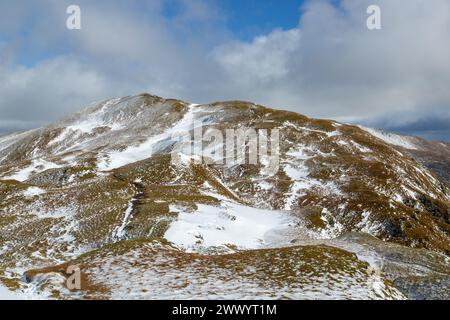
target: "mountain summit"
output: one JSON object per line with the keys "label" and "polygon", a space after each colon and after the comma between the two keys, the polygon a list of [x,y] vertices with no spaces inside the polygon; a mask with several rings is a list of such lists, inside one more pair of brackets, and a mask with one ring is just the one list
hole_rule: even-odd
{"label": "mountain summit", "polygon": [[[326,120],[314,119],[291,112],[271,109],[248,102],[232,101],[198,105],[145,94],[100,102],[47,127],[0,137],[0,284],[19,295],[31,298],[38,296],[57,298],[192,298],[329,298],[400,299],[449,298],[450,209],[449,169],[450,145]],[[279,135],[277,172],[268,170],[268,162],[262,157],[256,165],[242,162],[221,164],[198,162],[195,156],[183,158],[181,165],[173,165],[172,158],[175,145],[174,134],[182,131],[194,134],[197,124],[201,124],[203,132],[247,128],[268,132],[276,129]],[[76,265],[81,269],[81,290],[69,290],[65,282],[70,276],[67,268]]]}

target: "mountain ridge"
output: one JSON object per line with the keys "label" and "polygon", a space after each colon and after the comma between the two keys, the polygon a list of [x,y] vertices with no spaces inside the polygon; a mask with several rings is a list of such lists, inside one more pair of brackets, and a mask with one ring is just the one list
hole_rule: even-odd
{"label": "mountain ridge", "polygon": [[[201,265],[216,255],[259,255],[260,250],[282,264],[288,251],[303,256],[330,250],[337,256],[336,269],[345,272],[335,287],[348,286],[354,289],[352,298],[415,298],[430,295],[445,297],[441,281],[447,281],[450,231],[449,211],[450,193],[445,178],[446,162],[436,162],[426,150],[435,150],[433,142],[417,144],[418,150],[391,144],[359,127],[268,108],[244,101],[230,101],[199,105],[145,94],[102,101],[41,129],[0,138],[0,282],[10,287],[56,298],[78,295],[97,298],[114,297],[122,290],[118,282],[111,282],[91,270],[104,267],[111,254],[122,264],[129,245],[137,245],[136,254],[161,251],[161,261],[181,260],[187,261],[180,270],[187,278],[192,277],[186,269],[193,254]],[[280,167],[276,173],[268,173],[265,161],[256,164],[207,165],[190,158],[179,167],[170,163],[174,142],[171,134],[178,130],[192,132],[195,121],[203,123],[204,130],[246,127],[280,131]],[[89,288],[79,293],[67,291],[60,281],[68,275],[59,266],[81,260]],[[296,262],[290,262],[290,270],[279,274],[281,283],[300,285],[299,273]],[[261,289],[255,290],[255,296],[275,290],[267,283],[262,283],[256,275],[235,271],[241,277],[249,276],[250,284]],[[403,275],[397,272],[408,261],[423,261],[423,268]],[[322,297],[332,294],[321,285],[323,280],[319,277],[307,284]],[[382,249],[402,257],[392,268]],[[116,270],[115,278],[129,277],[131,270]],[[320,246],[322,242],[349,253],[342,254]],[[301,298],[300,291],[286,291],[286,297]],[[375,243],[365,236],[345,237],[354,232],[381,240]],[[343,269],[349,263],[357,268],[347,274]],[[173,271],[165,269],[163,279],[169,280]],[[214,288],[220,298],[226,296],[219,288]],[[217,272],[226,265],[218,260]],[[251,224],[255,232],[244,232]],[[442,158],[449,151],[443,145]],[[237,296],[250,294],[237,290]],[[433,164],[441,170],[430,171]],[[104,252],[99,259],[94,252]],[[321,274],[318,266],[310,266]],[[239,262],[245,270],[245,261]],[[144,291],[140,297],[149,297]]]}

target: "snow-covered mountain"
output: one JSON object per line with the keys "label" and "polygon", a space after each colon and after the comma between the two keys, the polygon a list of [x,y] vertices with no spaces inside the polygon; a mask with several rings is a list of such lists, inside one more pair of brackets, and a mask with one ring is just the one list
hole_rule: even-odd
{"label": "snow-covered mountain", "polygon": [[[45,128],[0,137],[0,284],[23,297],[82,298],[321,298],[449,298],[450,195],[448,181],[450,145],[390,134],[332,121],[314,119],[290,112],[276,110],[246,102],[235,101],[198,105],[144,94],[100,102]],[[264,160],[258,164],[210,165],[198,163],[192,157],[176,167],[171,161],[175,132],[194,130],[194,123],[203,123],[204,130],[235,128],[278,129],[280,134],[279,171],[270,173]],[[81,291],[70,291],[65,286],[67,265],[79,265],[83,274]]]}

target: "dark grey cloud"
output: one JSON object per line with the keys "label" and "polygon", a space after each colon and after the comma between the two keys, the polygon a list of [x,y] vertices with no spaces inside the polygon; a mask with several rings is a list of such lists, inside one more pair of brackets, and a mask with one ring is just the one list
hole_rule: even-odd
{"label": "dark grey cloud", "polygon": [[401,113],[391,114],[389,118],[381,118],[370,120],[360,121],[360,124],[376,128],[381,128],[387,131],[393,132],[406,135],[413,135],[425,138],[426,139],[438,141],[443,141],[450,142],[450,113],[446,114],[426,114],[418,115],[407,120],[401,120],[405,118],[405,115]]}

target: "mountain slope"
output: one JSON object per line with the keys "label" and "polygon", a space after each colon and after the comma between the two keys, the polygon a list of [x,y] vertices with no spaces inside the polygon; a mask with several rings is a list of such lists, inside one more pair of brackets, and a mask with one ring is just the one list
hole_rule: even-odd
{"label": "mountain slope", "polygon": [[405,136],[368,128],[360,127],[364,130],[367,131],[376,137],[388,143],[397,147],[409,154],[438,176],[450,187],[450,144],[442,141],[428,141],[419,137]]}
{"label": "mountain slope", "polygon": [[[233,288],[234,297],[325,298],[393,298],[435,296],[445,298],[446,290],[441,287],[449,279],[448,256],[450,252],[450,192],[444,180],[411,157],[411,145],[393,145],[361,128],[332,121],[312,119],[295,113],[271,109],[250,103],[237,101],[197,105],[145,95],[103,101],[48,127],[0,138],[0,281],[11,289],[57,298],[82,297],[100,298],[139,297],[143,298],[206,297],[204,292],[212,292],[211,297],[225,298],[226,288]],[[192,129],[201,121],[204,131],[214,128],[222,131],[231,128],[280,129],[280,169],[271,173],[264,158],[257,164],[206,165],[187,157],[178,167],[171,162],[172,134]],[[82,264],[84,286],[82,292],[71,292],[64,288],[64,267],[72,263]],[[157,286],[148,279],[133,278],[132,274],[137,271],[161,274],[161,290],[146,294],[146,286]],[[346,236],[353,231],[400,245],[394,248],[381,241],[373,245],[373,238]],[[114,264],[114,280],[104,278],[98,270]],[[268,276],[266,261],[272,261],[275,266],[288,268]],[[393,264],[383,252],[393,252],[400,257],[393,268],[384,267]],[[132,260],[130,256],[152,256],[146,263]],[[124,279],[129,279],[134,292],[124,292]],[[246,283],[255,290],[247,291],[239,283]],[[168,288],[175,288],[172,296],[164,295]],[[214,286],[218,278],[225,282],[222,287]],[[336,273],[333,282],[325,277],[330,273]],[[411,261],[421,264],[411,271]],[[179,274],[181,280],[173,281],[174,274]],[[408,272],[401,274],[396,271],[403,268]]]}

